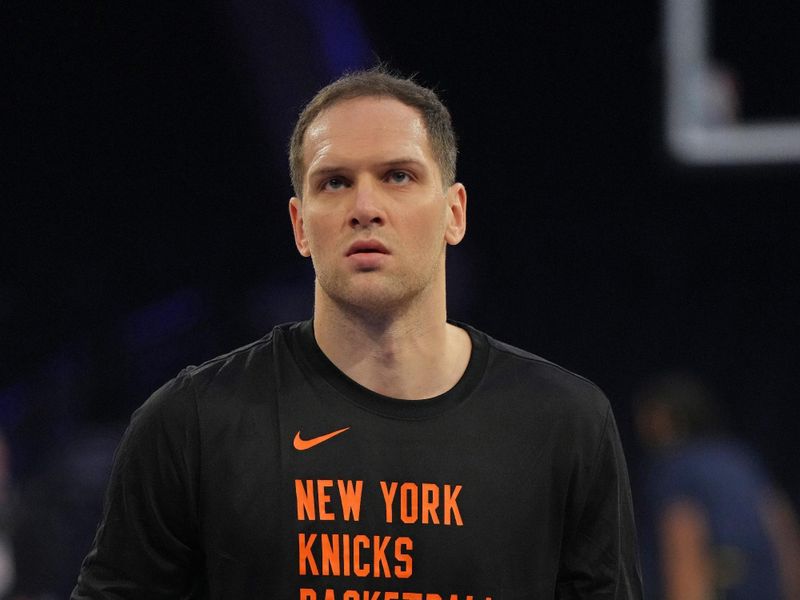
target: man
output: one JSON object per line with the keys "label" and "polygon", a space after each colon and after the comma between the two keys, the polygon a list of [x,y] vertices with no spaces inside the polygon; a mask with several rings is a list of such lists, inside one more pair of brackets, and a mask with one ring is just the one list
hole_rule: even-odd
{"label": "man", "polygon": [[635,397],[637,432],[651,455],[643,486],[644,514],[642,533],[648,543],[644,545],[642,556],[648,579],[650,596],[657,600],[700,600],[708,598],[776,600],[800,598],[800,539],[796,516],[784,493],[771,481],[758,456],[741,441],[725,432],[719,404],[710,389],[693,374],[671,371],[654,377],[641,386]]}
{"label": "man", "polygon": [[119,451],[95,545],[84,564],[73,598],[298,598],[302,600],[438,600],[550,598],[637,598],[641,597],[628,477],[608,400],[593,384],[537,357],[501,343],[468,326],[446,321],[445,247],[459,243],[466,229],[466,191],[455,179],[456,144],[448,112],[432,91],[378,69],[348,75],[320,91],[301,114],[291,140],[290,159],[295,195],[288,207],[298,251],[312,259],[316,274],[314,320],[278,327],[262,340],[197,367],[189,368],[154,394],[134,416]]}

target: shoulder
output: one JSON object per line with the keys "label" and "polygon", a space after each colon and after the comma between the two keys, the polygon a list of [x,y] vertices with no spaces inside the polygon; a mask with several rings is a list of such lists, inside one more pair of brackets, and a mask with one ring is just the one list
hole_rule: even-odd
{"label": "shoulder", "polygon": [[276,352],[280,353],[280,347],[286,347],[286,340],[296,323],[288,323],[277,326],[264,337],[199,364],[187,366],[152,394],[133,415],[131,424],[159,422],[164,426],[172,423],[179,427],[185,426],[190,419],[196,419],[197,408],[211,397],[226,401],[240,399],[247,396],[246,391],[268,383],[271,371],[269,367]]}
{"label": "shoulder", "polygon": [[186,367],[178,376],[190,381],[195,388],[197,393],[201,393],[210,385],[232,381],[237,382],[251,373],[263,372],[276,352],[279,353],[286,348],[288,339],[299,323],[286,323],[274,327],[270,332],[260,339],[199,364]]}
{"label": "shoulder", "polygon": [[485,384],[503,387],[505,397],[518,397],[548,412],[570,415],[572,421],[581,416],[587,417],[594,421],[603,421],[610,415],[610,404],[604,392],[592,381],[540,356],[494,338],[470,326],[462,325],[475,337],[482,339],[488,349],[488,358],[485,379]]}

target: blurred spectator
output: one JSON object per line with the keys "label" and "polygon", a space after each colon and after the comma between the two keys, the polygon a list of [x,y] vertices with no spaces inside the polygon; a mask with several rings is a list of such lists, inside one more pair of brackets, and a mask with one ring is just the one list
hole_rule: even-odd
{"label": "blurred spectator", "polygon": [[0,432],[0,598],[5,598],[14,582],[15,570],[11,545],[12,505],[10,455],[10,451],[2,432]]}
{"label": "blurred spectator", "polygon": [[635,396],[636,424],[641,441],[651,452],[644,478],[640,508],[642,519],[640,529],[643,565],[648,598],[670,600],[764,600],[800,598],[800,546],[795,515],[786,498],[771,481],[756,456],[741,443],[725,434],[718,406],[703,383],[691,375],[673,372],[656,378],[644,384]]}
{"label": "blurred spectator", "polygon": [[115,448],[121,436],[121,426],[94,426],[81,431],[52,458],[44,470],[21,487],[19,511],[15,514],[14,549],[16,560],[16,584],[10,600],[46,600],[68,597],[83,557],[90,546],[102,512],[102,497],[108,478]]}

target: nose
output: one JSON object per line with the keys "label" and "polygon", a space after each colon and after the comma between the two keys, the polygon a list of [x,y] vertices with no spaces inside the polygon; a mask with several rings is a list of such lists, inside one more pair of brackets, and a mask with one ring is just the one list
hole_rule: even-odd
{"label": "nose", "polygon": [[384,223],[385,216],[379,190],[373,181],[358,181],[355,186],[353,203],[351,208],[350,221],[351,227],[355,228],[362,227],[379,226]]}

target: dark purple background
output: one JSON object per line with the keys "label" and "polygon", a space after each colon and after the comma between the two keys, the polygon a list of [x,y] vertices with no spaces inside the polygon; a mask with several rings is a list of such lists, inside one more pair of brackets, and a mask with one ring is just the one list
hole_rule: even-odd
{"label": "dark purple background", "polygon": [[[459,176],[469,190],[468,240],[450,254],[450,315],[575,370],[599,383],[612,399],[634,473],[641,454],[631,427],[630,394],[641,379],[669,367],[690,367],[718,389],[736,431],[763,453],[770,468],[795,499],[800,498],[800,457],[795,440],[799,406],[800,215],[798,165],[727,168],[688,168],[670,160],[663,147],[660,5],[654,1],[491,3],[448,2],[223,2],[205,1],[143,5],[97,2],[75,6],[2,3],[3,60],[11,70],[3,88],[3,211],[0,220],[0,424],[13,444],[15,475],[21,483],[38,475],[92,424],[124,422],[147,395],[186,364],[197,363],[265,334],[275,322],[309,316],[313,274],[293,248],[286,205],[290,193],[284,150],[293,117],[312,92],[346,67],[370,65],[376,57],[438,89],[452,111],[461,144]],[[755,2],[716,13],[714,54],[739,74],[744,118],[800,116],[796,2],[782,0],[767,7]]]}

